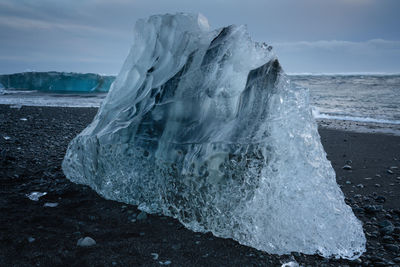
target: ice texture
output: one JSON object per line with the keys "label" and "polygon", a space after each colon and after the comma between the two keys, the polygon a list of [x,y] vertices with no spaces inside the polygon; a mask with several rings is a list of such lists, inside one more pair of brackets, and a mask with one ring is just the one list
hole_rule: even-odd
{"label": "ice texture", "polygon": [[2,86],[7,89],[21,89],[57,92],[107,92],[115,78],[114,76],[109,76],[90,73],[83,74],[79,73],[55,72],[23,72],[25,73],[6,74],[0,75],[0,91]]}
{"label": "ice texture", "polygon": [[70,143],[63,164],[64,173],[71,181],[89,186],[106,198],[136,205],[144,212],[159,213],[176,218],[190,230],[202,232],[211,232],[216,236],[235,239],[240,243],[271,253],[285,254],[295,251],[304,253],[355,259],[365,251],[365,238],[361,224],[344,200],[344,196],[336,183],[335,172],[326,157],[309,104],[309,90],[293,86],[285,75],[276,57],[268,45],[252,42],[244,26],[231,26],[211,31],[205,18],[200,15],[182,14],[152,16],[137,22],[134,31],[134,43],[122,68],[92,123]]}

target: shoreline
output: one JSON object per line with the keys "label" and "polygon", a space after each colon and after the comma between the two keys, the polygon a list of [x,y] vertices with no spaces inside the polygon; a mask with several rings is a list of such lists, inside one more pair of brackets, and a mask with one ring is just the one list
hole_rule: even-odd
{"label": "shoreline", "polygon": [[[302,265],[321,266],[387,266],[400,264],[400,136],[378,133],[361,133],[331,129],[320,125],[319,129],[321,141],[337,175],[337,181],[356,216],[362,221],[367,240],[367,251],[359,259],[352,261],[341,259],[326,259],[316,255],[305,255],[295,252],[290,255],[274,255],[241,245],[230,239],[217,238],[209,233],[196,233],[186,229],[177,221],[169,217],[148,214],[139,218],[140,211],[134,206],[103,199],[88,187],[69,182],[62,173],[61,164],[68,142],[87,126],[97,112],[97,108],[31,107],[11,108],[7,105],[0,105],[0,151],[1,155],[0,182],[0,266],[24,266],[28,265],[55,266],[71,265],[76,266],[159,266],[169,261],[171,266],[279,266],[292,260]],[[77,241],[87,235],[96,241],[96,246],[84,248],[77,246]],[[26,195],[34,191],[48,193],[37,201],[30,200]],[[45,207],[45,203],[57,203],[56,207]],[[352,170],[344,170],[343,166],[350,163]]]}

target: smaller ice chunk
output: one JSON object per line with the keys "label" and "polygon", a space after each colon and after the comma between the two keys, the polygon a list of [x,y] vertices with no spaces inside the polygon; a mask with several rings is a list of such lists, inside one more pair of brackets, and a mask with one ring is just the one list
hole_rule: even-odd
{"label": "smaller ice chunk", "polygon": [[44,205],[44,207],[51,207],[51,208],[59,206],[58,205],[58,203],[56,203],[46,202]]}
{"label": "smaller ice chunk", "polygon": [[20,109],[22,108],[22,105],[20,104],[16,104],[8,106],[11,108]]}
{"label": "smaller ice chunk", "polygon": [[31,192],[31,193],[26,195],[30,200],[34,201],[38,201],[39,199],[40,198],[48,193],[46,192]]}
{"label": "smaller ice chunk", "polygon": [[20,118],[21,121],[27,121],[27,118]]}
{"label": "smaller ice chunk", "polygon": [[4,136],[2,137],[6,140],[10,140],[12,138],[9,136]]}
{"label": "smaller ice chunk", "polygon": [[299,267],[299,264],[295,261],[291,261],[286,263],[285,263],[280,266],[282,267]]}

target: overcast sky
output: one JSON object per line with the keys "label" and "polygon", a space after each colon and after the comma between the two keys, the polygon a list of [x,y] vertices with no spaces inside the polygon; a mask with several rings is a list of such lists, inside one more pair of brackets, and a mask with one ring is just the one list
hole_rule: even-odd
{"label": "overcast sky", "polygon": [[400,73],[400,0],[248,0],[203,0],[199,1],[179,0],[34,0],[0,0],[0,73],[11,73],[31,70],[38,71],[48,71],[52,70],[117,74],[129,50],[132,40],[132,29],[136,20],[153,14],[183,12],[199,12],[208,18],[212,29],[232,24],[246,24],[253,39],[272,44],[285,70],[290,73],[332,73],[361,72]]}

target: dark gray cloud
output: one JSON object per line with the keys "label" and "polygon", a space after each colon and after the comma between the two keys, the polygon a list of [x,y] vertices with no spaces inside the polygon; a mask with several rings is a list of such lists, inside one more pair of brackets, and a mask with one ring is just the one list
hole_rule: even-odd
{"label": "dark gray cloud", "polygon": [[28,70],[45,71],[49,70],[112,73],[117,73],[129,49],[132,39],[132,28],[136,20],[157,13],[200,12],[209,19],[212,29],[230,24],[246,24],[253,39],[273,44],[286,70],[290,72],[400,72],[399,48],[400,32],[400,18],[397,13],[400,8],[400,0],[286,0],[274,1],[252,0],[245,1],[233,0],[208,0],[198,1],[176,0],[115,0],[111,1],[103,0],[60,1],[44,0],[0,0],[0,73],[18,72]]}

